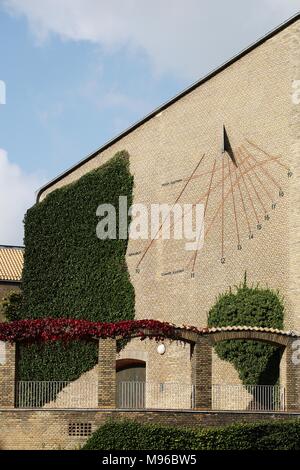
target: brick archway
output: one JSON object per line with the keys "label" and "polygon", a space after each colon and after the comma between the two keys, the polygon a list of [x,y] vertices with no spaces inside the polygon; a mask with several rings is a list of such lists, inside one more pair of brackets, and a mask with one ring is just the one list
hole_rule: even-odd
{"label": "brick archway", "polygon": [[[282,331],[274,329],[240,326],[233,327],[204,329],[200,330],[194,328],[174,327],[174,335],[170,340],[182,341],[190,345],[191,368],[191,382],[195,387],[195,408],[207,410],[211,409],[212,371],[212,350],[214,345],[220,341],[227,340],[249,340],[260,341],[278,346],[285,350],[284,358],[286,375],[285,379],[287,410],[300,410],[300,366],[299,361],[300,333],[289,331]],[[117,338],[99,339],[98,388],[98,408],[116,408],[116,344]],[[0,406],[14,406],[15,384],[15,345],[6,341],[5,345],[6,357],[5,364],[0,367]],[[132,336],[147,337],[157,337],[157,330],[146,329]]]}
{"label": "brick archway", "polygon": [[284,347],[288,346],[291,342],[295,340],[295,336],[291,333],[278,330],[271,331],[267,328],[235,327],[228,327],[224,328],[211,328],[207,334],[210,338],[211,342],[213,345],[221,341],[226,340],[250,340],[262,342],[270,344],[275,346]]}
{"label": "brick archway", "polygon": [[[265,328],[234,326],[236,327],[217,328],[198,330],[191,328],[175,328],[176,335],[174,339],[190,344],[191,352],[191,381],[195,388],[195,409],[208,410],[212,408],[212,348],[218,342],[224,340],[252,340],[265,342],[286,349],[286,386],[287,406],[288,410],[300,410],[300,367],[292,363],[293,341],[300,338],[297,333]],[[99,384],[98,403],[99,408],[116,408],[116,339],[108,338],[99,340]],[[143,337],[156,337],[158,332],[144,329]],[[131,338],[142,335],[134,333]]]}
{"label": "brick archway", "polygon": [[[293,354],[295,350],[294,344],[295,340],[299,340],[300,337],[298,333],[290,331],[284,331],[267,328],[236,326],[234,327],[213,328],[201,337],[198,338],[200,352],[201,350],[201,345],[205,337],[208,344],[206,347],[206,360],[204,360],[204,370],[200,371],[201,378],[197,374],[203,388],[207,376],[208,378],[207,382],[208,386],[201,392],[204,393],[205,403],[199,398],[200,407],[211,408],[211,385],[212,365],[211,356],[213,346],[221,341],[228,340],[249,340],[267,343],[281,348],[287,354],[283,355],[285,362],[286,404],[288,410],[300,410],[300,365],[295,364],[293,360]],[[202,360],[202,368],[203,366],[203,358]],[[198,388],[201,390],[201,386]]]}
{"label": "brick archway", "polygon": [[191,342],[192,382],[195,386],[195,406],[199,409],[211,409],[212,405],[212,350],[214,345],[221,341],[228,340],[249,340],[267,343],[279,347],[287,352],[284,356],[285,364],[286,401],[288,410],[300,410],[300,365],[295,365],[292,359],[294,351],[293,345],[295,340],[300,339],[299,333],[268,328],[240,326],[227,327],[212,328],[205,332],[195,335],[195,331],[183,331],[182,336],[185,340]]}

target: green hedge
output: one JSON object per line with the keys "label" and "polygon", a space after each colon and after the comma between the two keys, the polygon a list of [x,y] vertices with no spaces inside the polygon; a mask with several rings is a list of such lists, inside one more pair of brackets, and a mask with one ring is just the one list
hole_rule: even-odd
{"label": "green hedge", "polygon": [[[222,327],[228,326],[241,325],[267,327],[282,329],[283,325],[284,308],[283,302],[278,293],[270,289],[265,289],[258,287],[248,287],[245,276],[244,283],[233,290],[231,289],[218,297],[217,301],[210,311],[208,318],[208,326]],[[254,341],[234,340],[227,340],[219,343],[215,346],[215,350],[220,358],[231,362],[237,370],[240,378],[244,384],[277,384],[279,375],[279,365],[281,353],[280,349],[275,346]]]}
{"label": "green hedge", "polygon": [[[96,227],[99,220],[95,212],[99,204],[110,203],[117,209],[117,222],[119,195],[128,196],[128,208],[132,203],[133,178],[129,170],[129,160],[127,152],[123,151],[115,155],[110,161],[99,168],[83,176],[77,181],[51,193],[41,202],[32,207],[27,213],[25,219],[25,255],[23,277],[23,299],[18,314],[12,309],[14,319],[50,317],[65,317],[109,322],[134,318],[134,292],[126,265],[125,258],[128,240],[99,240],[96,235]],[[18,368],[19,380],[74,380],[97,363],[97,344],[77,341],[67,345],[57,343],[21,345],[19,349]]]}
{"label": "green hedge", "polygon": [[89,439],[84,446],[82,450],[200,450],[300,450],[300,421],[289,421],[263,422],[252,424],[237,424],[215,428],[202,428],[194,429],[148,424],[142,424],[132,421],[109,421],[98,429]]}

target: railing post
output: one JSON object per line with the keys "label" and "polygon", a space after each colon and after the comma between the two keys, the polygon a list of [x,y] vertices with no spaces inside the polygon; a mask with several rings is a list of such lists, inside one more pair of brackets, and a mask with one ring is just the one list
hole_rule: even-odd
{"label": "railing post", "polygon": [[16,349],[15,345],[8,342],[4,342],[0,341],[0,408],[11,408],[15,406],[15,388],[16,384],[15,381],[16,353]]}
{"label": "railing post", "polygon": [[116,408],[116,340],[111,338],[107,338],[105,339],[100,339],[99,342],[98,371],[98,408],[107,408],[112,409]]}
{"label": "railing post", "polygon": [[208,410],[212,408],[212,346],[208,337],[200,337],[198,341],[191,346],[191,361],[192,379],[192,383],[194,386],[194,407],[200,409],[206,409]]}
{"label": "railing post", "polygon": [[300,366],[299,359],[300,355],[299,352],[300,340],[298,339],[294,341],[292,339],[286,348],[286,411],[300,411]]}

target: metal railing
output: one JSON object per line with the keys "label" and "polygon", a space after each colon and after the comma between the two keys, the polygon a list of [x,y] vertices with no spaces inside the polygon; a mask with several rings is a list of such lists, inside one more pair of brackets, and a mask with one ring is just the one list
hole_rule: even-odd
{"label": "metal railing", "polygon": [[117,408],[145,408],[146,402],[146,382],[132,382],[126,381],[128,382],[119,382],[117,385]]}
{"label": "metal railing", "polygon": [[[19,381],[16,385],[16,406],[22,408],[97,408],[98,404],[98,382],[38,381]],[[130,382],[118,382],[116,392],[116,405],[118,408],[129,409],[159,408],[166,409],[190,409],[194,407],[194,387],[188,384],[170,383],[172,382],[160,383]]]}
{"label": "metal railing", "polygon": [[117,407],[126,409],[141,408],[170,409],[189,409],[194,408],[194,386],[187,384],[182,384],[170,382],[160,383],[136,382],[119,382],[117,385]]}
{"label": "metal railing", "polygon": [[285,388],[283,386],[271,385],[251,385],[229,384],[214,384],[212,387],[212,408],[215,410],[237,410],[260,411],[284,411],[286,408]]}
{"label": "metal railing", "polygon": [[[16,383],[16,406],[22,408],[98,408],[98,383],[94,381],[83,381],[79,380],[74,382],[62,381],[20,381]],[[195,398],[196,389],[194,385],[170,382],[160,383],[136,382],[118,382],[116,390],[116,407],[123,409],[195,409]],[[285,387],[280,386],[260,385],[214,384],[212,388],[212,410],[219,410],[277,411],[284,411],[286,407]]]}
{"label": "metal railing", "polygon": [[16,406],[22,408],[39,408],[43,407],[52,408],[96,408],[98,401],[98,382],[82,382],[76,381],[72,382],[66,381],[19,381],[16,385]]}

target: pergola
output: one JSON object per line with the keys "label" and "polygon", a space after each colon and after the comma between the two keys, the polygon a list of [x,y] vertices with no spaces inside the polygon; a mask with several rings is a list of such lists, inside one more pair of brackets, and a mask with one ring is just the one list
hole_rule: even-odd
{"label": "pergola", "polygon": [[[250,340],[263,342],[277,346],[286,351],[285,357],[286,383],[286,397],[287,411],[300,410],[300,366],[292,357],[300,343],[294,343],[300,339],[300,333],[266,328],[242,326],[229,327],[205,329],[201,330],[185,328],[174,328],[174,340],[189,344],[191,352],[191,382],[195,387],[195,409],[204,410],[210,410],[212,406],[212,354],[213,346],[220,341],[227,340]],[[98,339],[99,343],[98,378],[98,409],[116,409],[116,377],[117,337],[112,338],[107,337]],[[16,358],[16,343],[5,342],[5,360],[0,367],[0,408],[13,408],[15,404]],[[149,338],[157,337],[157,329],[146,328],[131,334],[130,338],[138,337]]]}

